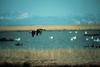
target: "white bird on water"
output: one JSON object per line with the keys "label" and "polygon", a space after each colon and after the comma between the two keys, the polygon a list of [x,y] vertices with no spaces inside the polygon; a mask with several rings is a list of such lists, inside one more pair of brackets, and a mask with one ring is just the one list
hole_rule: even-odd
{"label": "white bird on water", "polygon": [[69,33],[72,33],[72,31],[69,31]]}
{"label": "white bird on water", "polygon": [[86,38],[87,41],[90,39]]}
{"label": "white bird on water", "polygon": [[70,40],[72,41],[78,38],[75,36],[73,36],[73,38],[72,36]]}
{"label": "white bird on water", "polygon": [[15,39],[16,41],[20,41],[22,39],[20,37]]}
{"label": "white bird on water", "polygon": [[93,40],[96,42],[100,42],[100,39],[98,38]]}
{"label": "white bird on water", "polygon": [[85,31],[85,34],[87,34],[87,31]]}
{"label": "white bird on water", "polygon": [[55,37],[51,36],[50,35],[50,39],[53,39]]}
{"label": "white bird on water", "polygon": [[75,31],[76,34],[79,32]]}
{"label": "white bird on water", "polygon": [[93,37],[92,35],[91,39],[95,38]]}
{"label": "white bird on water", "polygon": [[70,40],[72,41],[75,40],[71,38]]}

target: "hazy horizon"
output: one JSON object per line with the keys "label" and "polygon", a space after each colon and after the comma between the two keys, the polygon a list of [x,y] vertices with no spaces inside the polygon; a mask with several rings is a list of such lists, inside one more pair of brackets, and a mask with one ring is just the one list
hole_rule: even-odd
{"label": "hazy horizon", "polygon": [[0,25],[66,25],[83,24],[92,24],[97,23],[95,24],[100,24],[100,0],[8,0],[10,1],[6,0],[0,0]]}

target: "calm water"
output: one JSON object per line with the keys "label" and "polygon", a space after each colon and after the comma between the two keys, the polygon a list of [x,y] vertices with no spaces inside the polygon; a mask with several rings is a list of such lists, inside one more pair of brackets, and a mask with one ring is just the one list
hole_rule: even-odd
{"label": "calm water", "polygon": [[[0,49],[13,48],[20,48],[25,49],[30,48],[28,49],[39,48],[47,49],[51,48],[49,49],[54,48],[86,48],[85,46],[94,44],[96,45],[100,45],[100,36],[84,36],[84,34],[94,33],[95,34],[99,34],[100,32],[100,30],[64,30],[60,31],[54,30],[56,31],[43,31],[41,35],[36,36],[36,35],[33,37],[32,38],[31,31],[18,31],[10,32],[12,31],[7,32],[6,30],[6,32],[2,31],[0,33],[0,38],[4,37],[11,38],[15,39],[17,41],[9,42],[0,42]],[[23,44],[18,46],[14,45],[16,44],[18,44],[17,43]]]}

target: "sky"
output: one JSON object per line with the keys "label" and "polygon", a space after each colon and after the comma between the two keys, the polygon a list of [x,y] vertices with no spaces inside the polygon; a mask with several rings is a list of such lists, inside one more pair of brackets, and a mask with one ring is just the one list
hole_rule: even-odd
{"label": "sky", "polygon": [[91,23],[95,22],[99,23],[100,19],[99,16],[100,18],[100,0],[0,0],[0,25],[45,25],[43,24],[50,25],[57,25],[78,24],[82,23],[83,24],[88,22]]}

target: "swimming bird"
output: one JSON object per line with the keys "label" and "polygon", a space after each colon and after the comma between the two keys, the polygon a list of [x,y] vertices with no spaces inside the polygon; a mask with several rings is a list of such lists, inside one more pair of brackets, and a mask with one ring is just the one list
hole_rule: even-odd
{"label": "swimming bird", "polygon": [[14,45],[19,46],[23,46],[23,44],[21,43],[17,43]]}
{"label": "swimming bird", "polygon": [[16,41],[12,38],[9,38],[3,37],[4,38],[0,38],[1,43],[2,42],[9,41]]}
{"label": "swimming bird", "polygon": [[84,36],[100,36],[100,34],[98,33],[96,34],[84,34]]}

